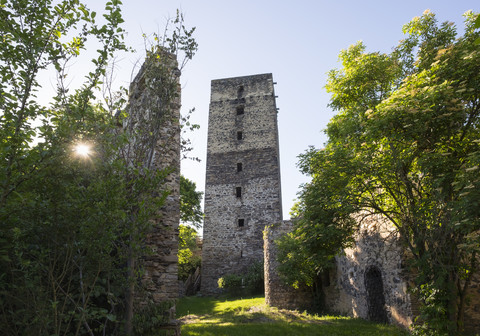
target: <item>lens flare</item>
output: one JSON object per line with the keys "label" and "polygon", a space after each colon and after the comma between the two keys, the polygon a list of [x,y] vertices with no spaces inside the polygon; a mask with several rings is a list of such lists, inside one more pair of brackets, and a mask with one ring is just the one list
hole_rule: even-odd
{"label": "lens flare", "polygon": [[87,158],[91,153],[91,150],[89,145],[82,143],[80,143],[76,145],[74,149],[76,154],[79,156]]}

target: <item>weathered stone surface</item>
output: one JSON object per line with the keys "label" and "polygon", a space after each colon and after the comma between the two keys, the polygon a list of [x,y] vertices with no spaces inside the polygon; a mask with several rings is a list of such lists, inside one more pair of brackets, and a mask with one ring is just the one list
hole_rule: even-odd
{"label": "weathered stone surface", "polygon": [[[130,86],[130,95],[127,110],[129,115],[123,125],[124,131],[129,133],[134,139],[131,145],[125,149],[124,155],[131,160],[141,160],[145,169],[156,170],[162,170],[167,169],[171,172],[165,177],[165,186],[169,193],[164,205],[158,212],[156,217],[152,219],[154,227],[148,234],[146,243],[154,253],[143,258],[144,275],[141,281],[141,286],[146,292],[146,297],[137,297],[137,301],[141,304],[147,301],[159,302],[178,298],[178,228],[180,216],[179,190],[180,186],[180,90],[178,65],[174,55],[158,50],[158,57],[147,57],[146,61]],[[146,132],[144,125],[148,125]]]}
{"label": "weathered stone surface", "polygon": [[480,330],[480,274],[477,272],[473,277],[470,284],[470,288],[467,290],[467,298],[465,310],[465,330],[472,333],[477,332]]}
{"label": "weathered stone surface", "polygon": [[[357,219],[361,222],[354,247],[345,250],[343,254],[336,257],[336,267],[327,275],[329,281],[322,281],[326,307],[327,310],[385,323],[389,322],[407,327],[412,323],[412,317],[409,295],[407,291],[407,284],[402,267],[403,250],[399,244],[395,231],[384,218],[378,215],[365,217],[359,215]],[[273,225],[266,229],[265,240],[265,295],[267,304],[282,308],[298,308],[307,307],[312,304],[313,297],[306,291],[299,291],[283,285],[277,273],[276,249],[274,241],[291,230],[293,226],[291,222],[285,222]]]}
{"label": "weathered stone surface", "polygon": [[310,292],[306,290],[296,289],[283,283],[277,270],[278,266],[277,255],[277,249],[275,241],[293,229],[293,221],[284,221],[278,223],[266,226],[264,232],[264,269],[265,291],[265,301],[267,305],[285,309],[305,309],[310,307],[312,297]]}
{"label": "weathered stone surface", "polygon": [[[258,75],[216,80],[212,81],[208,137],[203,257],[202,266],[202,293],[207,294],[218,294],[217,279],[228,273],[243,273],[252,261],[265,260],[265,298],[268,305],[290,309],[300,309],[310,306],[313,298],[307,290],[296,290],[283,284],[277,272],[276,249],[274,241],[293,228],[292,221],[281,221],[281,207],[277,117],[272,78],[271,74]],[[359,214],[357,218],[360,224],[355,245],[336,257],[336,267],[327,274],[322,275],[323,292],[327,309],[357,317],[409,327],[418,312],[416,298],[410,295],[407,287],[409,274],[403,267],[406,257],[395,229],[382,216],[374,215],[363,217]],[[468,301],[465,313],[465,327],[472,331],[480,330],[480,276],[476,276],[468,293]],[[265,226],[265,234],[262,242],[262,231]],[[244,220],[241,227],[238,219]],[[237,198],[238,189],[242,194]]]}
{"label": "weathered stone surface", "polygon": [[[370,215],[366,217],[358,216],[360,228],[356,237],[355,246],[345,250],[344,255],[336,256],[336,269],[330,273],[330,287],[324,287],[327,308],[353,316],[383,322],[388,322],[407,327],[412,323],[412,316],[410,300],[410,296],[407,290],[407,281],[402,264],[404,256],[403,249],[399,243],[397,233],[388,221],[379,215]],[[380,293],[379,289],[383,289]]]}
{"label": "weathered stone surface", "polygon": [[214,294],[219,292],[217,284],[218,279],[227,273],[242,273],[255,261],[261,261],[263,257],[263,245],[262,232],[265,225],[280,221],[282,216],[276,104],[272,78],[270,74],[248,76],[216,80],[212,81],[208,136],[205,200],[205,213],[202,270],[202,293],[207,294]]}

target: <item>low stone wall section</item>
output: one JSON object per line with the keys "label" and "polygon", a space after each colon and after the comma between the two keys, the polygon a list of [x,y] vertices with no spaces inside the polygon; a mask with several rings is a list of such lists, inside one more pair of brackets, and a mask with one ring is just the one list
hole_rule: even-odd
{"label": "low stone wall section", "polygon": [[386,322],[407,327],[412,323],[412,316],[406,276],[403,265],[404,249],[400,246],[396,230],[380,215],[362,215],[356,216],[361,225],[357,234],[354,247],[346,249],[343,254],[336,257],[336,268],[330,272],[330,286],[324,288],[327,309],[352,316],[382,322]]}
{"label": "low stone wall section", "polygon": [[284,221],[278,223],[266,226],[264,232],[264,270],[265,292],[265,300],[267,305],[283,309],[303,309],[307,308],[311,305],[312,297],[310,292],[298,289],[285,285],[278,272],[277,249],[275,241],[292,230],[293,226],[293,221]]}

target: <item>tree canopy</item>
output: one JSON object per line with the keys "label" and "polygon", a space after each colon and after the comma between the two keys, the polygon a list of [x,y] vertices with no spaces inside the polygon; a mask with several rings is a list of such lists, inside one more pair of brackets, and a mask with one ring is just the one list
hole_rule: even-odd
{"label": "tree canopy", "polygon": [[187,223],[197,228],[200,228],[203,218],[203,213],[201,207],[201,202],[203,193],[196,190],[196,183],[190,180],[182,175],[180,178],[180,208],[181,220],[183,223]]}
{"label": "tree canopy", "polygon": [[473,276],[478,270],[478,254],[480,250],[480,181],[478,171],[480,163],[480,50],[475,41],[480,36],[473,23],[478,16],[470,12],[465,14],[465,34],[457,36],[455,25],[447,22],[439,24],[433,13],[427,11],[420,17],[415,18],[402,28],[406,36],[391,53],[367,52],[364,44],[360,42],[339,53],[342,68],[330,71],[326,88],[331,95],[330,107],[339,112],[328,124],[326,131],[328,139],[324,149],[311,148],[300,156],[299,168],[313,179],[303,186],[296,212],[301,217],[290,239],[286,237],[280,243],[282,261],[286,266],[295,252],[300,253],[313,262],[307,267],[308,283],[314,283],[316,274],[326,267],[333,256],[352,243],[352,236],[358,224],[351,216],[360,212],[383,215],[400,234],[401,241],[409,252],[411,269],[415,269],[414,290],[421,303],[421,315],[416,328],[426,333],[454,334],[462,329],[467,289]]}
{"label": "tree canopy", "polygon": [[[131,289],[137,282],[141,269],[137,260],[149,252],[144,247],[145,235],[151,230],[152,220],[168,194],[164,184],[168,170],[156,170],[145,164],[144,156],[124,155],[122,149],[142,141],[135,135],[149,133],[145,124],[138,123],[135,134],[118,126],[126,116],[124,94],[114,92],[106,102],[100,102],[101,85],[105,79],[107,65],[116,52],[129,50],[123,43],[121,0],[105,2],[105,10],[98,16],[79,0],[5,0],[0,3],[0,166],[0,334],[5,335],[98,335],[131,334],[133,316],[126,314],[133,299]],[[192,57],[196,49],[196,43],[184,26],[182,16],[171,21],[176,26],[172,35],[159,40],[165,51],[175,53],[179,50],[185,53],[187,59]],[[65,84],[70,62],[84,53],[88,41],[96,45],[97,52],[91,62],[91,71],[85,70],[85,82],[79,88],[68,88]],[[48,106],[41,105],[37,96],[40,90],[39,75],[41,71],[55,73],[59,79],[56,95]],[[158,71],[149,88],[161,92],[178,85]],[[146,54],[161,67],[162,61],[155,46]],[[169,109],[173,98],[171,94],[160,108]],[[90,148],[80,154],[75,149],[79,145]]]}

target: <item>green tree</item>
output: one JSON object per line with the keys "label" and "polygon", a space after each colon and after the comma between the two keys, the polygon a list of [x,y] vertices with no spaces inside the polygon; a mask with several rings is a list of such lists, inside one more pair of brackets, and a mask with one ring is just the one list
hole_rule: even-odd
{"label": "green tree", "polygon": [[[53,1],[49,0],[27,1],[0,1],[0,32],[2,39],[0,50],[0,240],[0,334],[5,335],[40,335],[119,334],[129,302],[126,298],[140,271],[135,259],[146,252],[143,242],[152,225],[151,220],[167,195],[163,185],[169,170],[156,171],[145,165],[146,151],[137,151],[135,157],[121,155],[128,146],[142,146],[147,139],[141,139],[154,124],[140,123],[135,130],[120,130],[117,125],[125,116],[125,97],[120,95],[104,104],[94,103],[105,75],[108,62],[117,51],[127,49],[123,43],[121,1],[113,0],[106,3],[104,14],[98,16],[78,0]],[[97,44],[97,54],[82,86],[71,93],[59,80],[57,94],[50,107],[41,106],[35,98],[41,88],[37,78],[41,71],[56,71],[60,79],[65,79],[68,62],[80,56],[88,41]],[[176,16],[174,35],[161,39],[166,53],[184,52],[190,59],[196,48],[191,31],[186,31],[181,16]],[[166,71],[156,71],[151,88],[171,92],[161,97],[165,103],[160,113],[166,118],[177,88],[177,81],[172,81]],[[90,145],[90,153],[78,154],[74,148],[79,144]],[[125,333],[131,333],[131,318],[127,313]],[[164,62],[155,50],[146,56]],[[34,121],[40,122],[41,126],[35,127]]]}
{"label": "green tree", "polygon": [[[368,53],[361,42],[340,53],[343,68],[329,72],[327,89],[332,95],[330,106],[339,112],[327,126],[328,142],[323,150],[311,149],[301,156],[299,165],[303,172],[312,176],[312,181],[304,186],[300,196],[299,212],[302,216],[293,234],[298,244],[310,259],[314,259],[315,273],[323,267],[322,253],[332,256],[351,243],[351,235],[359,223],[352,220],[352,215],[361,212],[367,214],[383,214],[400,233],[400,239],[409,253],[415,293],[421,302],[421,314],[416,323],[416,330],[428,334],[443,334],[454,335],[462,330],[467,291],[473,275],[477,273],[480,221],[478,205],[480,199],[478,169],[480,162],[479,140],[480,88],[480,53],[475,41],[479,36],[474,27],[475,15],[467,12],[465,34],[457,38],[455,27],[448,23],[438,24],[433,13],[426,12],[403,27],[407,36],[390,54]],[[290,247],[283,244],[284,252],[301,249],[294,244]]]}
{"label": "green tree", "polygon": [[196,183],[183,176],[180,177],[180,208],[181,222],[188,223],[188,225],[182,224],[179,227],[179,242],[178,263],[179,267],[178,276],[180,280],[185,281],[189,275],[194,273],[197,267],[200,267],[201,263],[201,257],[199,254],[199,248],[197,244],[198,234],[196,230],[200,228],[203,218],[203,213],[201,209],[201,202],[203,193],[196,190]]}
{"label": "green tree", "polygon": [[187,223],[197,228],[200,228],[203,218],[203,213],[201,207],[201,202],[203,193],[196,190],[196,183],[186,178],[182,175],[180,178],[180,208],[181,220],[183,223]]}
{"label": "green tree", "polygon": [[[100,19],[82,3],[73,0],[57,2],[42,0],[34,1],[0,1],[0,32],[2,39],[0,51],[0,220],[1,266],[0,285],[1,333],[5,335],[56,334],[90,334],[102,330],[112,330],[117,319],[122,287],[118,271],[123,259],[110,257],[122,229],[109,224],[122,222],[122,212],[118,210],[122,205],[121,183],[114,183],[115,167],[93,158],[84,162],[73,156],[72,146],[81,139],[96,140],[96,150],[105,154],[105,160],[111,159],[112,147],[108,146],[110,123],[108,113],[90,104],[103,77],[108,60],[118,50],[124,50],[122,20],[119,1],[110,1]],[[68,61],[79,56],[88,41],[96,41],[99,53],[92,61],[92,71],[87,74],[83,86],[70,96],[60,84],[51,108],[40,106],[36,98],[40,87],[38,76],[43,71],[56,71],[62,75]],[[43,121],[43,126],[35,127],[34,121]],[[38,145],[32,144],[35,137],[40,137]]]}
{"label": "green tree", "polygon": [[197,267],[200,267],[201,263],[201,258],[199,254],[199,248],[197,244],[198,234],[196,230],[193,227],[185,225],[179,225],[179,241],[178,264],[178,278],[183,281],[187,280],[188,276],[194,273]]}

